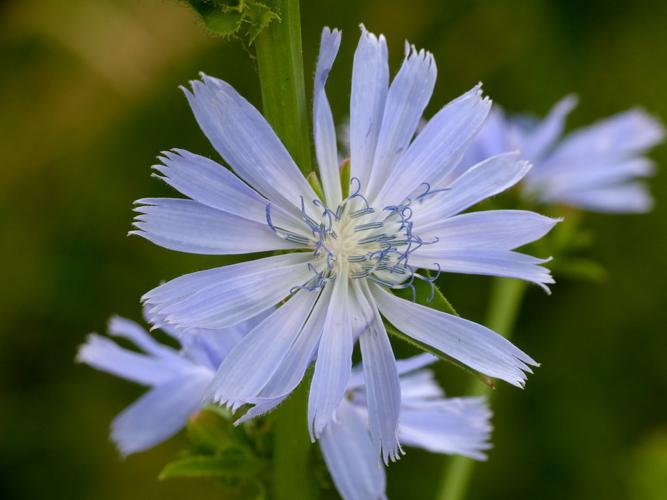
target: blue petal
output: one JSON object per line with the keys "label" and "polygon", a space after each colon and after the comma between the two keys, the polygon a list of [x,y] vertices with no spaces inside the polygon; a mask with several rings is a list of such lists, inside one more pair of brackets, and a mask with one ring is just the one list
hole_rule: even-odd
{"label": "blue petal", "polygon": [[489,112],[483,125],[466,151],[463,158],[457,167],[450,178],[455,179],[473,165],[475,165],[493,156],[517,150],[521,147],[518,141],[520,138],[506,116],[502,109],[495,103]]}
{"label": "blue petal", "polygon": [[366,186],[370,175],[382,120],[388,89],[389,70],[388,68],[386,39],[381,34],[378,38],[367,30],[361,25],[362,32],[354,58],[350,104],[350,160],[351,176],[358,178],[362,186]]}
{"label": "blue petal", "polygon": [[663,140],[665,135],[664,128],[657,120],[640,109],[634,109],[618,114],[587,127],[579,129],[571,134],[562,142],[545,163],[544,168],[575,162],[581,165],[591,164],[593,161],[626,159],[631,155],[640,154]]}
{"label": "blue petal", "polygon": [[313,256],[304,252],[274,256],[184,275],[168,282],[150,291],[143,296],[151,322],[159,326],[163,323],[176,325],[185,330],[198,328],[215,329],[231,327],[266,310],[288,296],[292,287],[300,285],[312,277],[312,273],[307,269],[306,262]]}
{"label": "blue petal", "polygon": [[179,340],[183,345],[182,351],[184,356],[201,366],[206,366],[215,372],[219,367],[222,361],[237,344],[253,329],[269,316],[273,309],[273,307],[253,317],[234,326],[219,330],[203,329],[194,329],[185,337],[179,333]]}
{"label": "blue petal", "polygon": [[520,387],[524,386],[527,372],[531,371],[527,365],[538,365],[535,361],[498,334],[479,324],[399,298],[376,285],[372,285],[371,291],[383,316],[398,329],[420,342],[427,344],[476,371],[493,378],[497,378]]}
{"label": "blue petal", "polygon": [[483,97],[480,86],[476,86],[468,92],[444,106],[427,124],[414,140],[407,151],[400,159],[390,178],[386,180],[383,188],[377,197],[377,204],[396,204],[411,196],[415,190],[422,189],[425,182],[436,188],[442,187],[451,172],[461,160],[466,148],[482,125],[491,107],[491,101]]}
{"label": "blue petal", "polygon": [[549,294],[549,289],[546,285],[555,283],[549,270],[541,265],[551,260],[537,258],[517,252],[506,250],[486,250],[482,249],[459,251],[435,251],[431,252],[427,249],[420,249],[410,256],[410,264],[417,267],[448,272],[505,277],[519,279],[537,284]]}
{"label": "blue petal", "polygon": [[417,51],[415,47],[406,45],[406,55],[400,70],[394,79],[389,89],[382,118],[382,123],[366,193],[370,200],[374,198],[396,166],[397,159],[407,150],[413,137],[425,108],[431,98],[437,75],[436,65],[432,54],[423,50]]}
{"label": "blue petal", "polygon": [[635,182],[614,186],[610,186],[591,189],[574,190],[565,194],[559,195],[558,200],[563,203],[593,211],[608,213],[642,213],[650,211],[653,206],[653,201],[649,193],[646,184]]}
{"label": "blue petal", "polygon": [[429,197],[420,205],[416,205],[412,219],[415,230],[419,235],[420,228],[428,224],[441,221],[466,209],[485,199],[500,193],[513,186],[523,178],[531,168],[530,164],[524,161],[519,161],[519,153],[510,153],[494,156],[470,168],[453,182],[443,194]]}
{"label": "blue petal", "polygon": [[522,138],[521,149],[522,157],[539,164],[539,161],[543,159],[548,152],[560,137],[563,131],[565,124],[565,119],[577,103],[576,95],[568,95],[556,104],[545,118],[535,127],[531,130],[527,131]]}
{"label": "blue petal", "polygon": [[184,427],[188,417],[199,409],[202,405],[202,398],[204,390],[210,381],[212,373],[207,371],[192,371],[184,376],[160,385],[150,391],[118,415],[112,424],[112,438],[122,454],[126,455],[148,449],[167,439]]}
{"label": "blue petal", "polygon": [[401,378],[409,374],[426,366],[428,366],[438,361],[438,358],[428,353],[423,353],[404,359],[398,360],[396,363],[397,372]]}
{"label": "blue petal", "polygon": [[561,196],[572,192],[618,186],[635,178],[651,176],[655,170],[653,162],[643,157],[635,157],[630,159],[612,163],[593,163],[584,168],[579,165],[568,164],[549,175],[548,183],[541,187],[541,199],[556,200]]}
{"label": "blue petal", "polygon": [[335,411],[344,397],[351,373],[354,336],[352,329],[354,318],[359,316],[358,305],[354,300],[350,300],[346,266],[342,264],[338,270],[338,277],[335,281],[329,308],[323,328],[323,332],[318,349],[313,378],[311,384],[308,405],[308,416],[309,428],[312,436],[317,437],[333,416]]}
{"label": "blue petal", "polygon": [[313,100],[313,123],[316,152],[321,180],[328,206],[337,207],[342,201],[342,195],[338,163],[338,156],[335,127],[330,106],[326,95],[325,88],[327,78],[337,54],[340,45],[341,37],[340,31],[324,28],[322,34],[320,48],[315,77]]}
{"label": "blue petal", "polygon": [[403,407],[408,407],[422,404],[426,401],[430,401],[443,399],[445,395],[443,390],[436,381],[432,370],[424,369],[419,369],[401,375],[400,380],[401,384],[402,402]]}
{"label": "blue petal", "polygon": [[[156,175],[181,193],[200,203],[221,211],[262,224],[266,224],[266,207],[269,201],[252,189],[226,168],[212,160],[183,150],[165,151],[160,158],[163,164],[154,167],[161,175]],[[306,236],[303,221],[283,211],[278,206],[272,206],[271,216],[275,225]]]}
{"label": "blue petal", "polygon": [[198,122],[202,130],[220,154],[239,176],[272,202],[293,213],[297,213],[301,196],[310,201],[316,199],[316,195],[303,176],[285,148],[263,116],[246,100],[224,81],[203,75],[201,81],[191,81],[192,92],[183,89]]}
{"label": "blue petal", "polygon": [[122,348],[110,339],[98,335],[90,334],[85,344],[81,346],[77,355],[77,361],[85,363],[95,368],[143,385],[152,386],[163,383],[174,378],[185,368],[189,367],[189,362],[182,358],[179,363],[167,362],[163,359],[152,357]]}
{"label": "blue petal", "polygon": [[400,439],[407,445],[421,448],[435,453],[456,454],[483,461],[486,457],[483,451],[490,448],[489,439],[491,428],[490,421],[491,413],[483,398],[452,398],[427,401],[403,407],[399,429]]}
{"label": "blue petal", "polygon": [[550,231],[559,220],[543,216],[531,211],[515,210],[491,210],[480,212],[473,212],[459,215],[419,228],[419,236],[428,241],[438,238],[436,243],[422,247],[430,255],[435,255],[440,252],[464,252],[468,250],[511,250],[532,242],[542,237]]}
{"label": "blue petal", "polygon": [[[395,357],[381,318],[367,287],[364,282],[365,291],[363,298],[358,292],[357,296],[363,301],[361,307],[367,318],[367,326],[360,336],[360,346],[363,363],[363,370],[366,387],[370,431],[376,448],[381,454],[385,463],[390,459],[397,460],[401,451],[398,439],[397,432],[400,410],[401,395],[400,386]],[[354,287],[359,286],[354,281]]]}
{"label": "blue petal", "polygon": [[305,372],[314,356],[323,331],[327,314],[329,310],[333,286],[328,285],[322,292],[305,325],[298,334],[266,386],[262,389],[258,400],[279,398],[287,395],[296,388],[303,378]]}
{"label": "blue petal", "polygon": [[134,321],[118,316],[114,316],[109,320],[108,331],[110,335],[126,338],[132,342],[138,347],[153,357],[161,359],[168,363],[173,363],[178,365],[183,363],[182,357],[177,351],[158,342],[142,327]]}
{"label": "blue petal", "polygon": [[241,404],[252,402],[271,379],[306,321],[318,296],[316,292],[301,290],[276,310],[249,333],[244,338],[229,354],[222,363],[209,389],[207,397],[216,401],[234,408]]}
{"label": "blue petal", "polygon": [[385,498],[385,473],[363,419],[349,403],[344,402],[337,411],[337,420],[330,423],[322,432],[319,443],[323,456],[333,480],[339,493],[344,500],[376,500]]}
{"label": "blue petal", "polygon": [[136,201],[141,205],[134,209],[140,214],[135,217],[134,226],[137,229],[129,233],[139,235],[156,244],[169,249],[188,253],[221,255],[230,254],[238,254],[287,249],[303,248],[303,245],[292,243],[277,236],[266,223],[259,223],[220,211],[191,200],[167,198],[150,198]]}

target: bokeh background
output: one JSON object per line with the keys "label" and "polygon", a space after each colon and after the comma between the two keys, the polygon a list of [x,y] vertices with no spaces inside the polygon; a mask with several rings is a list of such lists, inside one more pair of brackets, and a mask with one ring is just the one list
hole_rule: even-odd
{"label": "bokeh background", "polygon": [[[227,80],[255,103],[260,103],[255,65],[242,46],[209,37],[193,13],[174,0],[4,0],[0,5],[0,273],[0,497],[4,499],[141,499],[222,498],[213,483],[191,481],[157,482],[160,466],[174,457],[183,443],[179,437],[147,453],[121,460],[107,438],[109,421],[142,390],[72,362],[77,348],[89,331],[102,331],[111,312],[139,318],[138,296],[163,279],[221,263],[220,258],[192,257],[158,248],[138,238],[127,238],[133,199],[167,193],[166,188],[148,175],[158,151],[176,146],[214,156],[177,88],[202,70]],[[667,173],[663,167],[651,184],[658,204],[651,214],[640,216],[588,216],[584,224],[596,234],[589,251],[610,271],[606,282],[596,284],[560,280],[550,298],[536,288],[528,294],[514,340],[543,364],[522,392],[504,385],[496,392],[494,445],[489,462],[477,468],[470,499],[667,499]],[[329,93],[338,120],[346,115],[351,63],[360,21],[389,39],[392,69],[399,67],[405,38],[434,52],[440,74],[430,111],[482,80],[489,95],[512,110],[543,113],[561,96],[574,90],[582,101],[569,123],[575,126],[638,104],[667,119],[667,3],[656,0],[625,2],[562,0],[527,1],[359,0],[302,1],[306,73],[310,80],[322,25],[343,28],[343,45],[330,80]],[[389,498],[431,499],[444,463],[441,457],[414,451],[389,471]],[[482,320],[490,282],[483,278],[447,276],[442,284],[465,316]],[[450,394],[460,395],[469,379],[452,367],[438,368]],[[653,157],[667,168],[667,148],[659,147]]]}

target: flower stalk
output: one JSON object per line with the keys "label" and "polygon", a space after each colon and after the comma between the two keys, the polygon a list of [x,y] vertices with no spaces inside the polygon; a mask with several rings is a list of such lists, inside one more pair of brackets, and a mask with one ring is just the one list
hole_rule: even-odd
{"label": "flower stalk", "polygon": [[[527,285],[525,282],[516,279],[498,278],[494,280],[487,316],[486,325],[507,338],[511,337],[520,309]],[[475,461],[465,457],[459,455],[448,458],[437,500],[464,500],[472,476]],[[488,398],[489,404],[494,393],[489,386],[475,378],[466,392],[466,396],[484,396]]]}
{"label": "flower stalk", "polygon": [[[312,167],[304,77],[299,0],[273,0],[270,6],[280,15],[280,20],[272,23],[260,33],[255,42],[264,115],[296,162],[305,176],[312,171]],[[291,500],[295,498],[312,499],[318,495],[308,470],[313,447],[309,438],[306,416],[310,377],[305,377],[298,388],[275,412],[274,471],[274,495],[277,500]]]}
{"label": "flower stalk", "polygon": [[300,385],[284,403],[278,407],[274,413],[276,419],[275,424],[273,466],[273,477],[274,495],[277,500],[292,500],[296,498],[302,498],[306,500],[317,498],[317,488],[312,479],[313,475],[310,471],[311,456],[314,450],[308,434],[307,411],[308,391],[310,383],[310,377],[306,376]]}
{"label": "flower stalk", "polygon": [[312,171],[312,163],[308,123],[308,116],[304,77],[299,0],[274,0],[269,4],[280,16],[279,20],[273,22],[258,35],[255,44],[263,106],[263,113],[305,176]]}

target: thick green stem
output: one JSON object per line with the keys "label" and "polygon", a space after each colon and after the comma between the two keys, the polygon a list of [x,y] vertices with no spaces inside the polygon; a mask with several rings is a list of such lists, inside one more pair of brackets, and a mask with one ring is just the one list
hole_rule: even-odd
{"label": "thick green stem", "polygon": [[[280,20],[273,22],[259,34],[255,42],[264,114],[304,174],[310,172],[312,168],[304,78],[299,4],[299,0],[271,0],[268,4],[279,13]],[[307,423],[307,408],[309,377],[305,377],[301,384],[275,412],[274,471],[274,497],[278,500],[311,499],[316,498],[317,494],[310,469],[311,455],[314,449],[310,440]]]}
{"label": "thick green stem", "polygon": [[312,166],[304,76],[299,4],[299,0],[273,0],[267,3],[278,12],[281,20],[273,22],[259,34],[255,42],[262,96],[264,114],[305,176],[312,170]]}
{"label": "thick green stem", "polygon": [[[511,336],[515,324],[526,287],[526,283],[522,281],[503,278],[499,278],[494,281],[487,317],[486,325],[507,338]],[[436,500],[464,500],[473,470],[475,461],[461,456],[455,456],[448,459]],[[490,402],[493,393],[489,387],[475,379],[471,384],[466,394],[477,396],[487,396]]]}
{"label": "thick green stem", "polygon": [[310,500],[317,497],[317,489],[313,479],[311,467],[311,460],[314,450],[308,433],[307,418],[307,412],[308,390],[310,377],[305,377],[301,384],[292,394],[276,411],[273,464],[274,498],[278,500],[290,500],[299,499]]}

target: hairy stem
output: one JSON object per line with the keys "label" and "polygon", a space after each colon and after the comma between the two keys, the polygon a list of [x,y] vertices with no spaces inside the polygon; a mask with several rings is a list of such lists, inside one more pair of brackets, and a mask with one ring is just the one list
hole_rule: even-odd
{"label": "hairy stem", "polygon": [[305,176],[312,170],[312,165],[304,77],[299,0],[271,0],[268,4],[278,12],[281,20],[273,22],[259,34],[255,42],[263,105],[264,114]]}
{"label": "hairy stem", "polygon": [[[520,308],[522,300],[526,287],[526,283],[518,280],[502,278],[497,278],[494,283],[487,316],[486,325],[507,338],[511,336]],[[460,456],[453,456],[447,462],[442,478],[437,500],[464,500],[476,461]],[[486,396],[490,402],[493,392],[488,386],[477,380],[473,380],[466,394],[473,396]]]}

